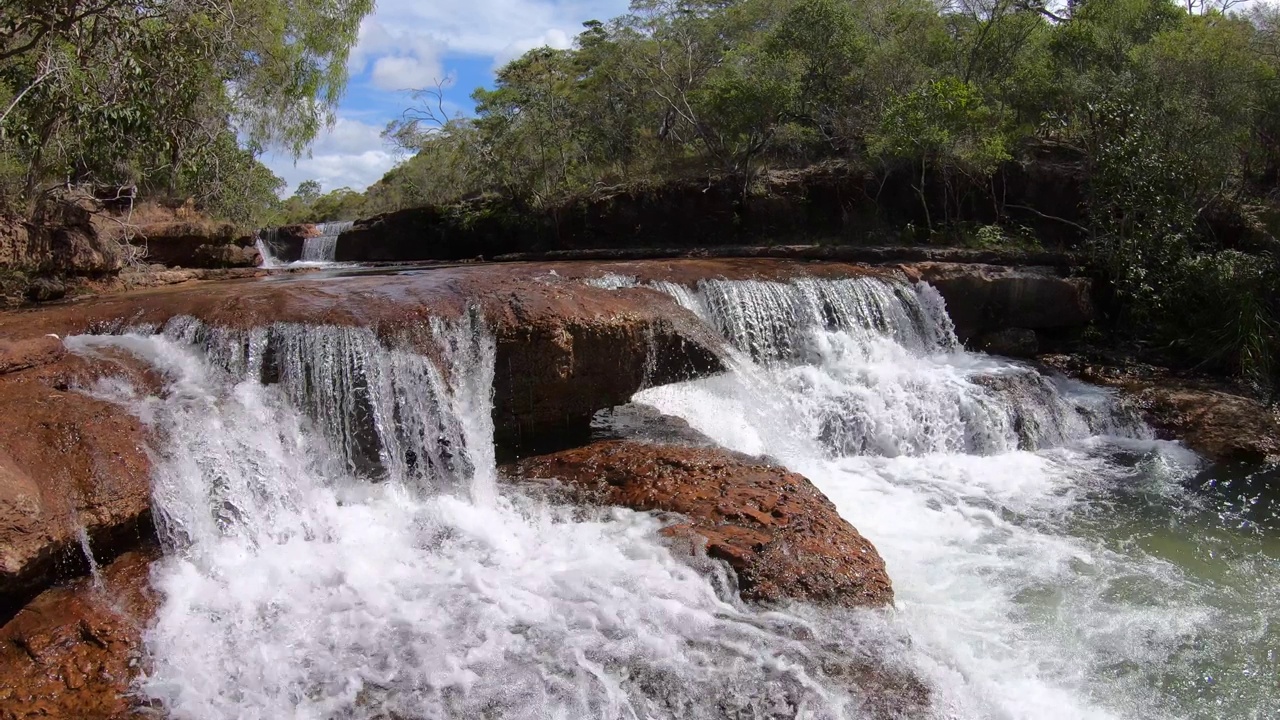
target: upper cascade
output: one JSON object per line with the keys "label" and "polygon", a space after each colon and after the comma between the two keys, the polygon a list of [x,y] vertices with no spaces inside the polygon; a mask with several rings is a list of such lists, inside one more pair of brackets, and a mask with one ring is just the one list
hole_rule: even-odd
{"label": "upper cascade", "polygon": [[[895,277],[867,276],[845,279],[798,278],[787,282],[752,280],[701,280],[693,287],[667,282],[652,283],[721,334],[740,355],[736,361],[740,377],[760,383],[762,394],[796,407],[759,411],[799,416],[809,424],[807,435],[830,455],[921,455],[938,452],[987,454],[1058,446],[1097,434],[1146,435],[1146,426],[1107,395],[1063,379],[1046,376],[1029,365],[962,350],[941,294],[927,283],[909,283]],[[599,286],[620,286],[618,278],[595,280]]]}
{"label": "upper cascade", "polygon": [[322,262],[329,263],[335,261],[337,244],[339,236],[348,230],[355,224],[351,221],[318,223],[316,227],[319,233],[313,237],[306,238],[303,243],[301,261],[306,262]]}

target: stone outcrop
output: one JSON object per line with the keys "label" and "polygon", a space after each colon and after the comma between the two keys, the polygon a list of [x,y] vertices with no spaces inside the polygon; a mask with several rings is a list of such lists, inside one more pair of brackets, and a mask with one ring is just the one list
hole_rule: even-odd
{"label": "stone outcrop", "polygon": [[29,221],[13,217],[0,217],[0,270],[25,273],[33,276],[51,274],[66,275],[99,276],[119,271],[129,255],[118,243],[99,235],[93,223],[93,214],[97,202],[88,197],[55,194],[48,197],[38,206]]}
{"label": "stone outcrop", "polygon": [[1053,369],[1087,382],[1117,389],[1142,411],[1148,423],[1167,439],[1177,439],[1210,460],[1220,462],[1269,463],[1280,462],[1280,412],[1252,398],[1235,392],[1231,388],[1205,378],[1181,377],[1165,369],[1136,363],[1109,364],[1071,355],[1049,355],[1039,358],[1040,362]]}
{"label": "stone outcrop", "polygon": [[74,390],[74,384],[89,383],[100,374],[115,374],[124,368],[96,367],[74,356],[63,357],[59,342],[51,338],[6,344],[0,353],[0,368],[15,369],[0,376],[0,467],[0,619],[38,591],[63,578],[84,572],[85,560],[81,548],[81,532],[103,559],[136,544],[140,538],[150,537],[150,465],[144,447],[144,430],[125,409]]}
{"label": "stone outcrop", "polygon": [[44,592],[0,628],[0,720],[117,720],[149,716],[138,712],[141,703],[130,687],[144,667],[141,633],[156,611],[157,599],[149,584],[148,566],[159,554],[153,547],[125,554],[101,570],[101,587],[88,577]]}
{"label": "stone outcrop", "polygon": [[967,344],[989,334],[1013,329],[1034,331],[1039,335],[1054,335],[1084,328],[1093,318],[1090,282],[1085,278],[1064,277],[1059,270],[1049,267],[1014,267],[987,265],[926,262],[903,267],[910,277],[927,282],[937,288],[945,300],[959,338]]}
{"label": "stone outcrop", "polygon": [[665,529],[670,536],[704,540],[708,556],[725,561],[736,571],[742,598],[760,602],[800,601],[848,606],[882,606],[892,603],[892,588],[883,563],[875,548],[838,514],[831,502],[806,478],[760,460],[718,449],[646,444],[627,441],[608,441],[556,454],[527,459],[506,470],[512,478],[554,480],[575,500],[681,514],[686,519]]}
{"label": "stone outcrop", "polygon": [[273,229],[264,233],[264,242],[272,256],[279,260],[289,262],[301,259],[306,239],[320,236],[321,232],[318,226],[314,224],[296,224]]}
{"label": "stone outcrop", "polygon": [[254,267],[261,264],[262,258],[256,247],[253,236],[244,234],[234,224],[205,220],[180,220],[142,225],[131,231],[129,237],[130,244],[144,249],[146,261],[173,267],[204,268]]}

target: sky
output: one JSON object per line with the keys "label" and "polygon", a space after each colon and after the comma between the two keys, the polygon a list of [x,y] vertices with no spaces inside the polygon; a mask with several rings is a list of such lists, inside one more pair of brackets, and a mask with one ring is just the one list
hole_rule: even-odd
{"label": "sky", "polygon": [[526,51],[541,46],[568,48],[586,20],[606,20],[626,12],[628,0],[378,0],[376,10],[364,20],[349,62],[350,81],[334,125],[315,140],[310,153],[296,160],[288,154],[267,154],[262,160],[288,183],[287,195],[303,180],[319,180],[325,192],[344,187],[360,191],[377,180],[403,156],[379,137],[388,122],[398,117],[411,103],[410,91],[446,82],[446,111],[469,113],[473,106],[469,96],[476,87],[491,86],[495,70]]}

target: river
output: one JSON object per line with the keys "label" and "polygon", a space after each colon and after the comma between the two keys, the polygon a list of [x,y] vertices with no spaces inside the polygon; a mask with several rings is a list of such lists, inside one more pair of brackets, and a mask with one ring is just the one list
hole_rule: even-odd
{"label": "river", "polygon": [[1008,360],[967,352],[957,343],[941,299],[930,287],[868,277],[835,281],[704,281],[696,287],[658,285],[729,341],[727,374],[643,390],[633,400],[678,417],[727,448],[769,457],[809,477],[884,555],[898,599],[885,611],[750,607],[733,597],[720,566],[696,568],[674,556],[657,534],[663,521],[648,513],[563,507],[497,477],[491,414],[494,342],[478,316],[431,324],[432,358],[387,346],[366,330],[281,324],[246,332],[213,329],[186,318],[158,331],[71,338],[78,353],[129,352],[149,362],[164,380],[155,395],[118,381],[103,381],[92,392],[130,407],[158,433],[153,503],[166,554],[153,575],[164,602],[145,639],[153,665],[139,687],[179,718],[295,717],[302,718],[855,718],[884,713],[833,668],[861,659],[921,678],[930,688],[937,718],[1268,718],[1280,715],[1276,654],[1280,600],[1280,525],[1260,475],[1209,467],[1180,445],[1159,440],[1109,393]]}

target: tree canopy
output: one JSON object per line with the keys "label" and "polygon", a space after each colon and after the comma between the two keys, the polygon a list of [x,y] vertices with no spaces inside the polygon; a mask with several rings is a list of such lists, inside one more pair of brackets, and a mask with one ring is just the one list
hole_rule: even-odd
{"label": "tree canopy", "polygon": [[11,204],[29,199],[48,184],[72,182],[129,185],[193,198],[219,215],[248,220],[252,211],[272,199],[282,183],[255,159],[265,147],[277,147],[298,155],[329,120],[345,86],[347,55],[356,38],[361,19],[372,9],[373,0],[282,0],[274,3],[245,0],[27,0],[0,5],[0,195]]}
{"label": "tree canopy", "polygon": [[[909,177],[923,214],[922,239],[954,232],[967,221],[966,208],[984,195],[995,216],[984,237],[1007,237],[1034,208],[1007,208],[993,181],[1007,168],[1054,156],[1079,169],[1087,197],[1075,218],[1055,218],[1072,230],[1117,292],[1121,326],[1141,327],[1142,340],[1260,377],[1270,372],[1261,334],[1233,337],[1241,327],[1274,328],[1277,311],[1255,293],[1273,291],[1280,278],[1274,248],[1226,248],[1207,219],[1225,214],[1260,228],[1274,216],[1280,175],[1280,9],[1260,2],[1243,14],[1227,0],[635,0],[629,12],[613,20],[588,22],[570,50],[535,49],[499,70],[493,88],[476,90],[473,117],[443,117],[437,90],[429,90],[386,134],[414,154],[366,192],[359,213],[491,195],[534,209],[619,184],[642,184],[707,174],[737,177],[746,197],[761,171],[835,161],[877,174]],[[1207,302],[1206,292],[1235,299]],[[1191,316],[1197,325],[1188,331],[1179,322]]]}

